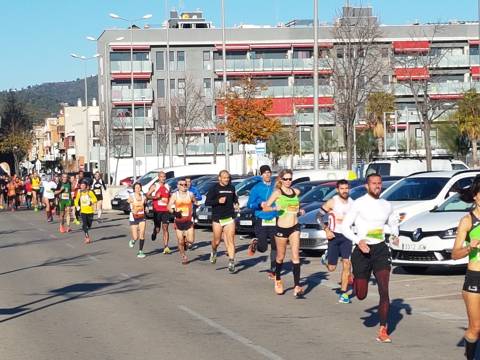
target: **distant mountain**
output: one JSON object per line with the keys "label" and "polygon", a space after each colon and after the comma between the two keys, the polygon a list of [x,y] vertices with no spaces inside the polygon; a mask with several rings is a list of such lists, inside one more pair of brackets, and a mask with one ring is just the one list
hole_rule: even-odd
{"label": "distant mountain", "polygon": [[[41,122],[44,118],[56,115],[61,108],[61,103],[66,103],[70,105],[76,105],[79,98],[84,102],[84,79],[78,79],[73,81],[57,82],[46,83],[39,85],[30,86],[16,91],[17,96],[19,101],[25,105],[25,109],[31,118],[34,124]],[[89,104],[94,97],[98,100],[98,87],[97,76],[92,76],[87,78],[88,94]],[[0,109],[3,108],[3,104],[7,91],[0,91]]]}

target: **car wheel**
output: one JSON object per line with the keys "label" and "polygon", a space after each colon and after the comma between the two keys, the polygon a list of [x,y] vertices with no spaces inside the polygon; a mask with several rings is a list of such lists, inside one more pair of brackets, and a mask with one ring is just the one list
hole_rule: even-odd
{"label": "car wheel", "polygon": [[406,272],[410,274],[421,274],[425,273],[428,268],[429,267],[425,267],[407,266],[401,266],[402,269]]}

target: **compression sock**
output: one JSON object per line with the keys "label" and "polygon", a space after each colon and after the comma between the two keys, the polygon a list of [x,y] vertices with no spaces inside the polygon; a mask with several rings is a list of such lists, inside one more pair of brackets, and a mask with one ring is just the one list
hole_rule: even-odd
{"label": "compression sock", "polygon": [[144,244],[145,240],[144,239],[140,239],[139,242],[139,250],[142,251],[143,251]]}
{"label": "compression sock", "polygon": [[281,278],[281,273],[283,265],[283,263],[276,262],[275,271],[276,280],[280,280]]}
{"label": "compression sock", "polygon": [[293,269],[294,285],[297,286],[301,286],[299,285],[300,281],[300,263],[293,263]]}
{"label": "compression sock", "polygon": [[376,271],[375,276],[377,281],[380,300],[379,301],[379,306],[378,310],[380,322],[380,326],[386,326],[388,318],[389,308],[390,304],[389,295],[389,282],[390,272],[389,268],[384,270]]}

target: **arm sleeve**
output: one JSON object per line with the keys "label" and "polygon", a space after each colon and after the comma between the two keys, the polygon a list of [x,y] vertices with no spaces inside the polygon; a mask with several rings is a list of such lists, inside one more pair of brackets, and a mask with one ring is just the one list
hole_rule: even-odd
{"label": "arm sleeve", "polygon": [[391,235],[398,236],[399,234],[399,222],[398,215],[394,212],[393,211],[391,204],[389,204],[390,210],[390,214],[388,220],[388,225],[390,229]]}
{"label": "arm sleeve", "polygon": [[217,203],[217,191],[216,186],[213,186],[207,193],[205,203],[205,205],[210,206],[216,205]]}
{"label": "arm sleeve", "polygon": [[93,191],[89,191],[90,198],[91,198],[93,203],[96,203],[97,202],[97,198]]}
{"label": "arm sleeve", "polygon": [[103,189],[106,191],[107,189],[105,182],[102,180]]}
{"label": "arm sleeve", "polygon": [[260,203],[257,190],[257,187],[255,186],[250,193],[247,204],[247,207],[254,210],[258,210]]}
{"label": "arm sleeve", "polygon": [[354,244],[358,244],[362,239],[356,235],[353,231],[352,227],[359,213],[359,208],[358,203],[359,202],[355,201],[350,210],[346,215],[344,219],[343,220],[342,229],[343,227],[343,235],[353,242]]}

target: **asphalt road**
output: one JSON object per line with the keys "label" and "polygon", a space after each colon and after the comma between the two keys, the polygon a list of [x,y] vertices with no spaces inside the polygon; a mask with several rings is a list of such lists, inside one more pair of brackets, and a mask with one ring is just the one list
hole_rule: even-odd
{"label": "asphalt road", "polygon": [[[126,216],[113,213],[101,224],[94,223],[93,244],[84,246],[80,230],[67,234],[57,233],[58,224],[47,224],[43,214],[28,211],[0,212],[0,285],[2,296],[0,310],[0,358],[28,360],[81,359],[176,359],[435,359],[463,359],[461,340],[467,320],[461,295],[462,272],[434,270],[422,275],[407,275],[394,268],[391,280],[391,301],[390,326],[393,344],[379,344],[375,340],[378,323],[376,312],[378,298],[376,286],[372,283],[368,298],[361,302],[354,298],[351,305],[338,304],[336,292],[339,273],[327,274],[318,257],[303,257],[302,277],[306,290],[305,299],[294,299],[292,292],[293,279],[290,272],[284,277],[288,291],[282,296],[274,295],[272,282],[265,274],[265,255],[259,254],[250,258],[246,255],[247,241],[237,238],[238,258],[238,272],[232,275],[226,270],[227,259],[222,255],[214,266],[208,262],[210,231],[197,230],[197,246],[190,254],[191,264],[181,265],[178,253],[162,255],[160,242],[146,241],[145,250],[148,256],[144,259],[136,259],[136,251],[128,247],[129,234]],[[153,225],[148,222],[148,234]]]}

